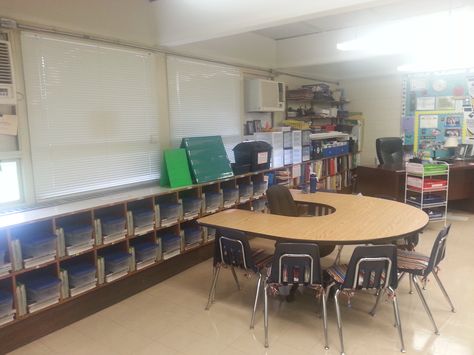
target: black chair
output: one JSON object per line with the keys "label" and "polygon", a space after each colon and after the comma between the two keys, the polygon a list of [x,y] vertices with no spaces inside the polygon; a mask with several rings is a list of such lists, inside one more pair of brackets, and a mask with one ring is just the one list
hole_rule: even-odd
{"label": "black chair", "polygon": [[[281,215],[285,216],[296,217],[300,216],[305,217],[299,213],[297,204],[294,200],[288,188],[284,186],[280,185],[273,185],[267,189],[266,193],[269,209],[271,214]],[[320,257],[324,257],[332,253],[335,248],[335,245],[320,245],[319,247]]]}
{"label": "black chair", "polygon": [[268,293],[272,290],[276,294],[279,287],[288,285],[308,287],[320,292],[322,303],[323,322],[325,341],[325,349],[329,349],[328,345],[327,322],[327,315],[325,291],[323,283],[323,277],[320,263],[319,246],[313,243],[278,243],[276,247],[270,272],[265,281],[264,304],[265,347],[269,347],[268,338]]}
{"label": "black chair", "polygon": [[402,331],[398,304],[395,291],[398,283],[397,274],[397,248],[393,245],[382,245],[378,246],[360,246],[356,247],[348,265],[334,265],[326,270],[329,275],[334,281],[328,288],[327,296],[331,287],[335,287],[336,291],[334,296],[341,349],[341,354],[344,354],[344,347],[341,315],[339,303],[339,296],[341,292],[346,291],[352,292],[363,289],[373,289],[377,290],[377,297],[376,302],[370,314],[374,315],[382,295],[387,290],[390,292],[393,304],[396,325],[398,329],[401,345],[401,351],[405,353],[405,348]]}
{"label": "black chair", "polygon": [[230,267],[238,289],[240,291],[240,286],[235,269],[236,267],[244,270],[247,272],[254,272],[258,277],[255,298],[250,326],[251,330],[254,327],[255,317],[262,277],[262,272],[265,267],[271,263],[272,255],[267,253],[262,249],[252,250],[245,234],[242,232],[226,229],[216,230],[216,234],[213,265],[214,265],[212,282],[206,307],[208,311],[215,300],[216,285],[221,267]]}
{"label": "black chair", "polygon": [[438,265],[445,257],[446,251],[446,244],[451,225],[443,228],[438,234],[433,246],[429,257],[420,253],[414,251],[402,250],[398,250],[398,269],[400,273],[399,282],[405,274],[409,274],[417,292],[421,300],[425,310],[429,317],[435,330],[435,334],[439,334],[439,331],[422,291],[420,287],[420,281],[417,277],[422,277],[422,280],[426,282],[428,276],[432,274],[437,282],[442,292],[449,304],[452,312],[455,312],[455,308],[438,275],[439,268]]}
{"label": "black chair", "polygon": [[376,138],[376,152],[380,165],[389,164],[401,164],[403,161],[403,156],[402,139],[398,137],[386,137],[382,138]]}

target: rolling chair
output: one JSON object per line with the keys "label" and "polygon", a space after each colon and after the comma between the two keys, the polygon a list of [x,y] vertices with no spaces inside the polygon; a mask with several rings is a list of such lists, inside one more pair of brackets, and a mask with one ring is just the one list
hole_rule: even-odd
{"label": "rolling chair", "polygon": [[381,138],[376,138],[376,152],[378,160],[380,165],[389,164],[399,164],[403,163],[403,156],[402,139],[398,137],[385,137]]}

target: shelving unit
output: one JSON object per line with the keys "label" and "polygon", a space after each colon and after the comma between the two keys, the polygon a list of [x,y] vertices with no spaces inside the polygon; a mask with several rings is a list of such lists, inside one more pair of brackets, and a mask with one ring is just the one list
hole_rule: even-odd
{"label": "shelving unit", "polygon": [[425,211],[428,215],[431,221],[443,221],[446,226],[448,200],[449,178],[449,164],[440,161],[428,164],[406,163],[406,170],[405,203],[412,205]]}

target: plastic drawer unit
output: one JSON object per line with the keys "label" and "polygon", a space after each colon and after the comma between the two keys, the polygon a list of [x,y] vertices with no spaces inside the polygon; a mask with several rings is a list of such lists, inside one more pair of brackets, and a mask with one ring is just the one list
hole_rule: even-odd
{"label": "plastic drawer unit", "polygon": [[168,233],[161,236],[162,249],[163,253],[163,259],[167,259],[180,253],[181,243],[181,237],[178,235],[172,233]]}
{"label": "plastic drawer unit", "polygon": [[157,216],[157,221],[159,221],[161,227],[166,227],[174,224],[178,222],[180,218],[182,204],[178,203],[161,203],[156,206]]}
{"label": "plastic drawer unit", "polygon": [[65,241],[66,247],[73,247],[83,245],[91,244],[93,232],[92,226],[88,225],[82,225],[84,226],[67,227],[63,227],[64,231]]}
{"label": "plastic drawer unit", "polygon": [[9,315],[13,312],[13,298],[11,293],[6,291],[0,290],[0,321],[1,323],[1,319]]}
{"label": "plastic drawer unit", "polygon": [[237,201],[239,196],[239,189],[236,187],[229,187],[223,189],[223,193],[224,207],[230,207],[236,204]]}
{"label": "plastic drawer unit", "polygon": [[144,241],[146,242],[141,242],[134,245],[136,262],[139,263],[151,261],[155,261],[157,259],[158,245],[155,243],[151,241]]}
{"label": "plastic drawer unit", "polygon": [[196,217],[199,215],[201,208],[201,203],[202,203],[200,198],[191,197],[187,197],[182,199],[183,205],[183,216],[184,220],[191,219]]}
{"label": "plastic drawer unit", "polygon": [[253,195],[254,197],[258,197],[262,196],[265,192],[267,188],[268,184],[266,181],[259,181],[253,183]]}
{"label": "plastic drawer unit", "polygon": [[41,303],[52,300],[59,300],[60,294],[60,285],[61,281],[57,277],[47,275],[38,277],[26,281],[25,284],[28,304]]}
{"label": "plastic drawer unit", "polygon": [[135,228],[136,233],[137,229],[142,231],[147,230],[152,230],[154,225],[154,212],[151,210],[144,209],[142,210],[138,210],[132,211],[133,219],[133,225]]}
{"label": "plastic drawer unit", "polygon": [[81,288],[96,283],[96,269],[94,264],[88,263],[81,263],[67,267],[69,283],[71,289],[77,288]]}
{"label": "plastic drawer unit", "polygon": [[106,275],[113,274],[117,274],[126,273],[129,271],[130,263],[130,254],[126,252],[120,251],[113,251],[115,252],[110,252],[104,255],[105,271]]}
{"label": "plastic drawer unit", "polygon": [[253,193],[253,185],[251,184],[240,184],[239,187],[239,199],[241,203],[249,200]]}
{"label": "plastic drawer unit", "polygon": [[207,213],[211,213],[215,212],[221,207],[222,201],[222,193],[220,192],[206,192],[204,195],[204,199],[205,203],[204,210]]}
{"label": "plastic drawer unit", "polygon": [[198,226],[194,226],[190,227],[184,228],[184,241],[186,246],[189,247],[194,246],[202,242],[202,232],[200,227]]}
{"label": "plastic drawer unit", "polygon": [[31,258],[38,259],[40,258],[51,257],[52,260],[56,254],[57,238],[55,234],[50,233],[46,233],[41,235],[22,239],[21,244],[22,254],[24,259],[29,259]]}

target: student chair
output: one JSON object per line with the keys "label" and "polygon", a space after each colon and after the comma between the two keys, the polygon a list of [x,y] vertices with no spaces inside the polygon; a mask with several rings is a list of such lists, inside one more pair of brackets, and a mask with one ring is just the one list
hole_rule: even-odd
{"label": "student chair", "polygon": [[405,353],[405,348],[402,331],[398,304],[395,290],[396,290],[398,282],[397,275],[397,248],[393,245],[382,245],[378,246],[360,246],[356,247],[348,265],[334,265],[326,270],[333,282],[327,287],[327,298],[330,290],[333,286],[336,290],[334,295],[341,350],[341,354],[344,354],[344,346],[341,315],[339,303],[339,297],[340,293],[345,291],[350,292],[363,289],[367,290],[374,289],[377,291],[377,296],[376,303],[370,313],[373,316],[382,296],[387,289],[392,299],[396,326],[398,329],[401,345],[401,351]]}
{"label": "student chair", "polygon": [[272,255],[267,253],[262,249],[252,250],[245,233],[233,230],[225,229],[218,229],[216,234],[213,265],[214,265],[212,282],[207,304],[205,309],[209,310],[211,306],[215,301],[215,296],[217,281],[221,267],[230,268],[238,289],[240,291],[240,286],[235,269],[236,267],[256,274],[258,278],[254,303],[250,326],[251,330],[254,328],[255,316],[262,279],[262,271],[271,261]]}
{"label": "student chair", "polygon": [[[269,209],[271,214],[275,214],[280,215],[294,217],[305,217],[299,213],[297,204],[294,200],[288,188],[284,186],[280,185],[274,185],[267,189],[266,193]],[[335,245],[321,245],[319,247],[320,257],[324,257],[332,253],[335,248]]]}
{"label": "student chair", "polygon": [[385,137],[381,138],[376,138],[376,152],[378,160],[380,165],[389,164],[401,164],[403,161],[403,156],[402,139],[399,137]]}
{"label": "student chair", "polygon": [[398,269],[400,273],[399,281],[403,278],[405,274],[409,274],[411,280],[414,284],[417,292],[420,298],[424,308],[429,317],[434,328],[435,334],[439,334],[439,331],[422,291],[420,287],[420,281],[418,277],[421,277],[423,281],[426,281],[428,276],[432,273],[443,294],[450,306],[452,312],[455,312],[455,308],[440,279],[438,273],[439,269],[438,264],[445,258],[446,250],[446,244],[451,225],[449,225],[440,231],[434,243],[429,257],[420,253],[414,251],[404,250],[398,250]]}
{"label": "student chair", "polygon": [[308,287],[320,292],[322,303],[323,322],[325,341],[325,349],[329,349],[328,345],[327,322],[327,313],[325,292],[318,245],[313,243],[278,243],[276,247],[272,263],[271,268],[265,281],[264,305],[265,348],[269,346],[268,337],[268,295],[271,290],[275,295],[281,286],[291,285]]}

